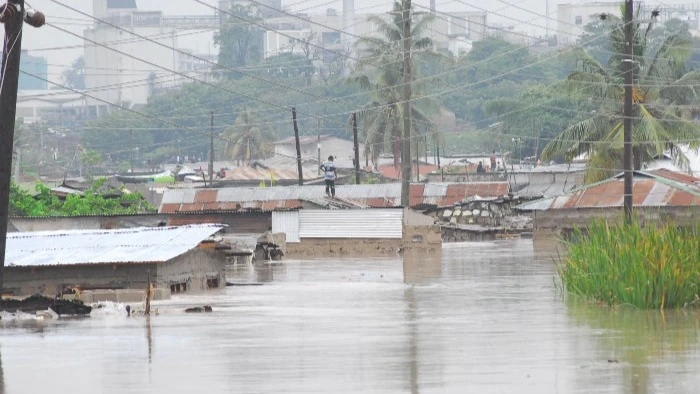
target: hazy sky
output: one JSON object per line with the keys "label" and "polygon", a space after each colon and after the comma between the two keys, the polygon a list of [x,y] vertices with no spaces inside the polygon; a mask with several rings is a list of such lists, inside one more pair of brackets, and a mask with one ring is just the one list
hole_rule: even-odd
{"label": "hazy sky", "polygon": [[[489,24],[497,23],[503,26],[515,26],[516,30],[524,31],[534,35],[542,35],[547,22],[544,16],[547,9],[547,0],[436,0],[438,11],[458,11],[486,9],[490,12],[487,18]],[[23,47],[34,55],[46,57],[50,65],[49,72],[52,77],[59,73],[75,59],[82,55],[82,49],[69,47],[82,45],[82,40],[78,37],[62,32],[51,26],[46,26],[36,29],[25,24]],[[80,36],[85,28],[92,23],[90,19],[61,6],[54,0],[33,0],[26,3],[46,14],[47,20]],[[167,15],[212,14],[213,10],[192,0],[137,0],[137,7],[142,10],[161,10]],[[329,7],[342,11],[342,0],[282,0],[283,6],[288,6],[291,10],[312,13],[324,13]],[[356,13],[382,12],[388,10],[393,2],[386,0],[355,0]],[[203,34],[199,36],[189,36],[180,40],[181,46],[185,39],[201,53],[216,53],[216,49],[211,41],[211,34]],[[58,0],[63,3],[92,15],[92,0]],[[700,3],[700,0],[669,0],[664,2],[647,0],[646,4],[677,4]],[[573,1],[551,0],[549,10],[551,19],[556,17],[556,4],[577,3],[585,1]],[[414,0],[414,4],[428,6],[430,0]],[[202,0],[209,4],[216,5],[218,0]],[[550,19],[550,28],[556,28],[556,22]]]}

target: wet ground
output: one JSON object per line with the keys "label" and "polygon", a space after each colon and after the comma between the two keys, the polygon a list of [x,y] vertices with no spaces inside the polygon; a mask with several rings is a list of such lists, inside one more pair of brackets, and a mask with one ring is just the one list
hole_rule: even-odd
{"label": "wet ground", "polygon": [[[179,296],[157,305],[159,316],[127,318],[121,305],[110,305],[87,319],[50,321],[22,320],[3,321],[0,331],[0,393],[307,393],[696,393],[700,383],[700,319],[697,313],[635,311],[625,308],[613,310],[561,298],[554,281],[552,259],[534,259],[531,240],[444,245],[441,261],[406,255],[404,259],[286,261],[275,265],[239,266],[230,273],[233,281],[263,283],[258,286],[235,286],[198,295]],[[187,306],[212,304],[214,313],[189,315],[181,312]]]}

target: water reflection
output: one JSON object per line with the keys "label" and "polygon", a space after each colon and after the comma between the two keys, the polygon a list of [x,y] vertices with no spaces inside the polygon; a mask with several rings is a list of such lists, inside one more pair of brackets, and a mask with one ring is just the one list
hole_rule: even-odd
{"label": "water reflection", "polygon": [[151,321],[151,317],[146,315],[145,319],[146,331],[146,336],[148,352],[148,356],[149,366],[152,362],[152,357],[153,343],[152,336]]}
{"label": "water reflection", "polygon": [[5,394],[4,373],[2,365],[2,350],[0,347],[0,394]]}
{"label": "water reflection", "polygon": [[404,283],[409,284],[418,284],[430,282],[441,276],[442,272],[441,252],[437,252],[427,251],[423,249],[406,249],[403,254],[403,273]]}
{"label": "water reflection", "polygon": [[414,286],[409,286],[404,292],[405,303],[407,308],[406,321],[408,329],[409,367],[409,374],[410,390],[412,394],[416,394],[419,393],[419,378],[418,380],[419,362],[418,346],[419,340],[418,335],[417,312],[417,308],[415,296],[415,290]]}
{"label": "water reflection", "polygon": [[[611,364],[619,364],[622,368],[622,385],[627,393],[638,394],[658,392],[658,378],[663,378],[668,385],[669,370],[660,366],[671,363],[674,367],[673,372],[682,375],[686,372],[693,373],[697,372],[683,370],[690,364],[687,359],[695,356],[700,347],[700,314],[696,311],[658,311],[640,310],[629,307],[611,308],[594,305],[577,300],[569,300],[567,304],[569,314],[575,323],[579,325],[583,324],[598,330],[594,336],[603,356],[607,355],[607,361]],[[682,389],[676,392],[686,392]]]}

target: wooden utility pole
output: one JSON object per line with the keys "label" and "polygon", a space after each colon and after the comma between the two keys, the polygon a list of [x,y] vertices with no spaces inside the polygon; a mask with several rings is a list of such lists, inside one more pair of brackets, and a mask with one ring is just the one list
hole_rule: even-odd
{"label": "wooden utility pole", "polygon": [[438,169],[441,169],[440,156],[440,141],[439,134],[436,134],[436,153],[437,157],[436,162],[437,160],[437,165]]}
{"label": "wooden utility pole", "polygon": [[304,181],[303,180],[302,166],[301,157],[300,143],[299,138],[299,133],[297,124],[297,120],[296,111],[295,107],[292,107],[292,113],[293,125],[295,136],[295,140],[297,160],[298,178],[298,182],[299,186],[302,186]]}
{"label": "wooden utility pole", "polygon": [[134,150],[135,148],[133,144],[133,129],[129,129],[129,142],[130,162],[130,171],[133,175],[134,171]]}
{"label": "wooden utility pole", "polygon": [[357,117],[356,113],[353,113],[352,118],[353,135],[354,151],[354,158],[355,180],[355,184],[360,184],[360,177],[359,154],[358,130],[357,123]]}
{"label": "wooden utility pole", "polygon": [[24,0],[11,0],[0,7],[0,22],[5,24],[5,35],[2,62],[0,69],[2,83],[0,93],[0,296],[2,295],[3,289],[4,268],[6,252],[6,240],[8,224],[9,204],[9,197],[11,178],[12,157],[17,95],[22,37],[22,25],[24,21],[35,27],[41,27],[45,21],[44,15],[38,11],[30,10],[25,13],[25,7]]}
{"label": "wooden utility pole", "polygon": [[420,178],[419,159],[420,161],[419,153],[420,155],[419,142],[420,138],[416,138],[415,141],[415,148],[416,154],[415,152],[416,170],[416,182],[420,182]]}
{"label": "wooden utility pole", "polygon": [[634,68],[633,49],[633,0],[625,0],[624,26],[625,46],[625,50],[623,62],[624,84],[624,101],[623,116],[624,138],[624,152],[623,156],[624,178],[624,208],[625,222],[629,225],[632,221],[633,197],[633,178],[632,155],[632,128],[633,104],[632,100],[633,88],[633,72]]}
{"label": "wooden utility pole", "polygon": [[210,138],[209,161],[209,169],[208,167],[209,175],[209,187],[213,187],[213,183],[214,161],[214,113],[212,110],[210,113]]}
{"label": "wooden utility pole", "polygon": [[317,120],[318,124],[317,141],[317,159],[319,164],[318,173],[319,177],[322,174],[320,165],[322,164],[321,157],[321,136],[320,132],[321,128],[321,120],[319,117]]}
{"label": "wooden utility pole", "polygon": [[409,200],[411,176],[412,168],[411,164],[412,160],[411,153],[411,115],[410,111],[411,103],[411,46],[412,42],[411,31],[411,0],[402,0],[403,4],[403,10],[402,14],[403,24],[402,34],[403,44],[403,78],[404,82],[403,97],[403,125],[402,174],[401,205],[405,207],[409,207]]}

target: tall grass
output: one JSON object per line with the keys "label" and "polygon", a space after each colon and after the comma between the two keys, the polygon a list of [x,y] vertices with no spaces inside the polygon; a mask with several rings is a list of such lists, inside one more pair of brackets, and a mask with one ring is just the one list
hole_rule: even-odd
{"label": "tall grass", "polygon": [[628,304],[641,308],[657,309],[682,307],[692,305],[700,306],[700,226],[680,229],[670,225],[657,227],[650,225],[643,228],[636,222],[630,225],[608,223],[604,221],[594,221],[585,233],[579,230],[575,231],[569,245],[568,253],[559,267],[559,275],[563,289],[571,293],[611,305]]}

